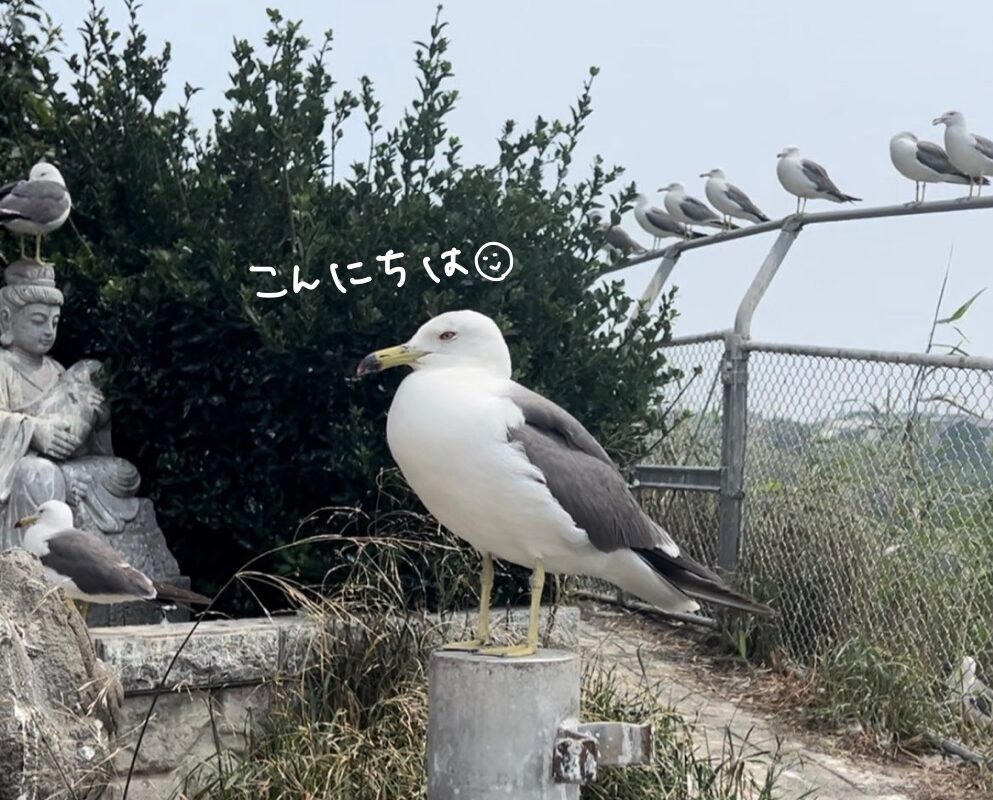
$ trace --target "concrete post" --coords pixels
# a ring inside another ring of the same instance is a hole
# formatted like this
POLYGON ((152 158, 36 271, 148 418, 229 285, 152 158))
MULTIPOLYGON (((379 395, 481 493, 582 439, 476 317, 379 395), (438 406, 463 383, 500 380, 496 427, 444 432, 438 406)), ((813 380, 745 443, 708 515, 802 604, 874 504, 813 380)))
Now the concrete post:
POLYGON ((553 769, 556 741, 563 723, 578 720, 580 699, 580 662, 576 655, 562 650, 540 650, 533 656, 507 659, 468 653, 439 651, 432 653, 429 669, 429 713, 427 739, 427 799, 437 800, 578 800, 581 790, 578 784, 556 783, 553 769))

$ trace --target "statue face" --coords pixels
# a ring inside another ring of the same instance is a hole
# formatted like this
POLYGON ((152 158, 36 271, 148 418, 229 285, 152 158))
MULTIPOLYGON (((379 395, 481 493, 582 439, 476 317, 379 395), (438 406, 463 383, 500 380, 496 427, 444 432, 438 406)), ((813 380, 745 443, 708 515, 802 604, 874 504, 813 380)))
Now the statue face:
POLYGON ((12 346, 33 355, 40 356, 47 354, 55 343, 61 310, 60 306, 40 303, 34 303, 25 306, 13 314, 10 324, 10 331, 12 346))

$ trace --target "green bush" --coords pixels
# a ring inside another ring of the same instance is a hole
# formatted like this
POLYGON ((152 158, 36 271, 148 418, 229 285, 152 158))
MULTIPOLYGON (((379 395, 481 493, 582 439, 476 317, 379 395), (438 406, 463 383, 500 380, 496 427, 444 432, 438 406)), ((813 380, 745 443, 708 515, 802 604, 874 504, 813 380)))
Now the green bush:
MULTIPOLYGON (((573 178, 572 155, 591 111, 590 78, 565 122, 538 118, 526 132, 506 122, 495 164, 465 164, 446 120, 456 101, 443 22, 433 21, 427 41, 414 45, 419 93, 394 129, 385 128, 372 82, 364 77, 356 91, 338 87, 329 68, 331 33, 314 47, 299 25, 270 10, 270 30, 261 50, 236 40, 228 102, 209 131, 196 131, 187 109, 194 87, 179 108, 161 108, 170 52, 150 53, 132 4, 130 28, 122 35, 111 29, 104 13, 94 6, 81 26, 82 51, 67 58, 68 81, 58 82, 54 63, 65 44, 34 0, 8 3, 0 32, 4 78, 0 93, 0 156, 4 176, 20 176, 43 154, 58 163, 75 198, 71 222, 45 246, 68 296, 55 357, 68 362, 85 354, 109 361, 117 451, 137 463, 173 549, 201 589, 216 585, 250 555, 289 538, 302 518, 320 507, 369 503, 382 470, 392 465, 385 443, 384 418, 398 375, 357 384, 351 380, 358 359, 375 347, 402 341, 432 314, 467 306, 494 316, 507 334, 518 378, 570 408, 623 463, 635 454, 644 431, 658 429, 658 399, 670 375, 659 347, 674 315, 669 302, 624 330, 631 303, 618 283, 603 285, 596 229, 583 215, 600 202, 621 210, 634 187, 607 194, 621 172, 595 161, 587 177, 573 178), (472 271, 472 256, 482 242, 501 241, 514 251, 515 269, 504 283, 482 281, 472 271), (295 263, 305 279, 322 278, 319 288, 268 301, 255 297, 277 281, 249 271, 249 265, 275 265, 280 271, 278 287, 289 287, 295 263), (471 273, 431 282, 420 263, 428 255, 437 268, 449 247, 458 247, 471 273), (330 280, 328 264, 362 260, 371 282, 339 293, 330 280), (346 129, 368 139, 367 159, 343 165, 337 151, 346 129), (401 289, 374 259, 391 248, 405 253, 406 281, 401 289)), ((299 565, 304 576, 321 574, 319 556, 299 565)))

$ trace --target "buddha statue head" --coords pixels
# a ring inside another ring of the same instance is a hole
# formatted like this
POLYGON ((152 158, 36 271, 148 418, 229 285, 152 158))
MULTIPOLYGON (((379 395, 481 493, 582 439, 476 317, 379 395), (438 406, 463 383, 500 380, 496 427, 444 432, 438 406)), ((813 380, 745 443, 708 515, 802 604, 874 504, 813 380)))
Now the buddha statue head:
POLYGON ((63 298, 62 292, 56 287, 54 268, 50 265, 19 259, 4 270, 5 285, 0 290, 0 346, 18 351, 29 356, 39 358, 50 351, 55 342, 63 298))

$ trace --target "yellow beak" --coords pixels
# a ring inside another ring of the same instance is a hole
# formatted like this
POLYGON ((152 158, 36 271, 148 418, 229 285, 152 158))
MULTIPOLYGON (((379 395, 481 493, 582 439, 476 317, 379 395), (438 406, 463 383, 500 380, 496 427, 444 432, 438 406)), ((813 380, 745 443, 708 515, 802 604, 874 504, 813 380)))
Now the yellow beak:
POLYGON ((38 517, 34 516, 27 516, 22 518, 15 523, 15 528, 28 528, 37 523, 38 517))
POLYGON ((398 345, 373 352, 363 358, 356 370, 357 377, 361 377, 398 366, 412 364, 426 354, 422 351, 411 348, 407 345, 398 345))

